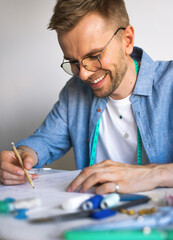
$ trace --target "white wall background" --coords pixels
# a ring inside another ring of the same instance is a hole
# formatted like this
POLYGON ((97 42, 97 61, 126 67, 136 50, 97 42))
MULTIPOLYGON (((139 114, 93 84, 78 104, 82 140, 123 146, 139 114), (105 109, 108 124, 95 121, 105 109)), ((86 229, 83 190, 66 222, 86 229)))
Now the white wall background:
MULTIPOLYGON (((59 66, 62 60, 62 54, 58 45, 55 32, 47 30, 47 26, 53 10, 56 0, 0 0, 0 150, 9 149, 11 140, 16 142, 22 138, 26 137, 36 129, 41 123, 50 110, 54 103, 57 101, 60 91, 68 77, 59 66)), ((171 0, 125 0, 131 23, 135 28, 135 45, 141 46, 154 59, 170 60, 173 56, 173 49, 172 45, 173 39, 173 19, 172 15, 173 3, 171 0)), ((62 159, 51 166, 56 168, 71 169, 75 168, 72 151, 62 159)))

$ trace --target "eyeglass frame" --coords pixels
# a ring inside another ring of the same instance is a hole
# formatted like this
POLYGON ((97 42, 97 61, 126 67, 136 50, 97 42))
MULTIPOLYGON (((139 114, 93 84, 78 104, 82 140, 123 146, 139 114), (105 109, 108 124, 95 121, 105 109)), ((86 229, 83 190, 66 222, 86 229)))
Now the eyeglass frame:
POLYGON ((114 37, 119 31, 119 30, 123 30, 127 29, 123 27, 119 27, 115 32, 111 38, 101 52, 99 56, 89 56, 85 57, 80 61, 68 61, 64 59, 62 64, 60 66, 66 73, 73 76, 78 75, 76 74, 71 73, 73 74, 71 74, 64 69, 63 66, 64 64, 69 63, 69 64, 72 63, 76 65, 76 67, 78 67, 80 73, 80 69, 79 66, 81 63, 83 67, 88 71, 92 72, 96 72, 100 70, 101 68, 102 70, 102 65, 100 59, 103 53, 107 47, 114 37), (84 66, 83 62, 86 58, 90 58, 98 60, 99 64, 100 64, 100 68, 99 68, 95 71, 87 69, 85 65, 84 66))

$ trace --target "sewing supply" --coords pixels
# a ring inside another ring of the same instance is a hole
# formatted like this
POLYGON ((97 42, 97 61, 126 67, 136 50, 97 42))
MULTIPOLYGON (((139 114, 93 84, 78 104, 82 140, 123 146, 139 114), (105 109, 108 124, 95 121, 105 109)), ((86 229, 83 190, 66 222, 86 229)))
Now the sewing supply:
POLYGON ((15 199, 10 199, 12 198, 8 199, 8 198, 2 201, 0 201, 0 213, 6 214, 4 213, 10 213, 18 211, 20 209, 28 209, 36 207, 41 205, 41 203, 40 199, 36 198, 32 198, 21 200, 16 200, 15 202, 15 199))
MULTIPOLYGON (((96 212, 102 211, 101 215, 103 216, 103 218, 108 217, 114 215, 123 208, 125 209, 128 208, 142 204, 146 203, 151 200, 150 199, 150 198, 146 196, 145 198, 142 198, 128 202, 122 204, 115 207, 111 209, 107 209, 101 210, 98 209, 82 211, 71 213, 55 215, 47 217, 42 217, 30 219, 28 220, 32 223, 41 223, 55 221, 69 221, 71 220, 85 218, 92 217, 95 212, 96 215, 96 212), (106 210, 110 210, 111 211, 106 211, 106 210), (106 215, 107 213, 107 217, 106 215)), ((98 213, 97 213, 98 215, 100 214, 98 213)), ((98 217, 100 217, 101 220, 101 216, 98 217)))
POLYGON ((101 195, 96 195, 92 197, 84 202, 81 207, 84 211, 89 210, 96 209, 100 207, 100 204, 104 197, 101 195))
POLYGON ((138 210, 136 214, 135 210, 131 209, 126 210, 128 209, 121 209, 120 212, 124 214, 130 215, 134 215, 137 214, 141 216, 144 215, 150 215, 156 212, 157 211, 155 207, 150 208, 146 209, 146 208, 138 210))
POLYGON ((23 162, 15 146, 14 142, 11 142, 13 150, 17 158, 18 159, 21 166, 24 171, 26 176, 28 180, 28 181, 32 187, 33 189, 34 187, 34 185, 32 180, 26 169, 24 167, 23 162))
MULTIPOLYGON (((132 216, 128 218, 122 219, 118 221, 114 221, 94 223, 86 225, 87 226, 78 227, 72 230, 81 230, 94 231, 99 230, 106 231, 113 230, 117 231, 122 230, 131 230, 144 229, 146 233, 147 232, 151 231, 145 227, 147 227, 151 229, 167 229, 168 226, 172 227, 173 221, 173 209, 170 207, 161 207, 157 212, 152 214, 153 215, 134 216, 135 217, 132 216)), ((166 238, 166 240, 172 240, 173 238, 166 238)), ((168 235, 171 236, 171 234, 168 235)))
POLYGON ((132 209, 126 210, 128 209, 121 209, 120 212, 124 214, 130 215, 132 215, 130 216, 135 215, 135 211, 132 209))
POLYGON ((146 198, 147 196, 146 195, 136 194, 131 193, 133 194, 128 193, 130 194, 119 194, 120 196, 120 201, 131 201, 139 199, 146 198))
POLYGON ((100 117, 96 125, 94 136, 93 142, 92 149, 91 153, 89 166, 93 165, 95 160, 96 150, 97 144, 99 133, 99 129, 101 118, 102 117, 100 117))
POLYGON ((81 194, 83 195, 79 195, 79 196, 68 199, 68 200, 61 204, 61 208, 67 211, 71 211, 76 210, 80 208, 82 203, 90 198, 91 198, 92 195, 90 194, 81 194))
POLYGON ((170 194, 169 196, 165 196, 163 200, 164 205, 169 206, 173 206, 173 195, 170 194))
POLYGON ((106 218, 117 214, 117 211, 113 211, 110 209, 103 209, 103 210, 92 212, 94 213, 91 213, 90 217, 94 219, 97 219, 98 220, 106 218))
POLYGON ((142 165, 142 141, 141 137, 138 126, 137 129, 137 165, 142 165))
POLYGON ((119 230, 84 230, 80 229, 82 230, 71 230, 64 232, 64 239, 67 240, 92 240, 97 240, 95 239, 104 240, 128 240, 126 239, 131 240, 137 239, 144 240, 168 240, 167 235, 164 231, 154 230, 149 231, 151 232, 147 232, 144 230, 125 230, 127 231, 119 230))
POLYGON ((101 201, 100 206, 100 208, 104 209, 108 208, 112 208, 116 206, 119 202, 120 201, 120 197, 119 194, 115 193, 111 193, 113 194, 109 194, 101 201))
POLYGON ((15 215, 14 216, 16 219, 21 220, 27 219, 28 217, 26 213, 28 210, 29 209, 19 209, 15 215))
POLYGON ((155 213, 157 211, 155 207, 151 207, 153 208, 145 209, 145 208, 140 210, 137 212, 139 216, 140 215, 149 215, 155 213))

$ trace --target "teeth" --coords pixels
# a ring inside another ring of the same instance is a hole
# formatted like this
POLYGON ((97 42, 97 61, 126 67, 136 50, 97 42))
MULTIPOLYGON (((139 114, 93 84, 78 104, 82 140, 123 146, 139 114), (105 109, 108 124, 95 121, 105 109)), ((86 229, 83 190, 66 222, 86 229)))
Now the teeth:
POLYGON ((105 76, 105 75, 93 81, 92 83, 96 84, 97 83, 101 81, 105 76))

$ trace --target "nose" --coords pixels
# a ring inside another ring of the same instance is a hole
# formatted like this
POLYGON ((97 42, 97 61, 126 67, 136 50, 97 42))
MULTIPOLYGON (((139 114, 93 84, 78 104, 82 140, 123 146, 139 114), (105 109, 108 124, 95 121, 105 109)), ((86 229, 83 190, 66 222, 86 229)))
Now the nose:
POLYGON ((88 71, 88 70, 84 68, 82 64, 80 64, 78 77, 83 81, 89 80, 88 79, 93 73, 94 72, 88 71))

